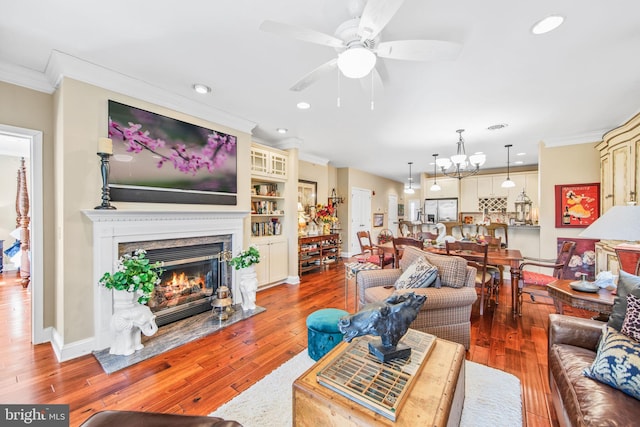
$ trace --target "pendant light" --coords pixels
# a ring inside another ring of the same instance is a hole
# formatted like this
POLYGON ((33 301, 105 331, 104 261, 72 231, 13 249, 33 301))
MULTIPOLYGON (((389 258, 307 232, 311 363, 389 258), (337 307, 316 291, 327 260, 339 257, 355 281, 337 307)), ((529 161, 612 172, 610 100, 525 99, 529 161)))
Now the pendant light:
POLYGON ((507 148, 507 176, 506 180, 502 182, 501 187, 504 188, 511 188, 515 187, 515 183, 510 179, 510 147, 512 147, 512 144, 508 144, 504 146, 507 148))
POLYGON ((439 154, 433 154, 434 160, 434 182, 432 186, 430 187, 430 191, 437 192, 441 190, 441 186, 438 184, 436 179, 437 175, 437 158, 439 154))
POLYGON ((412 188, 412 180, 413 180, 411 171, 411 167, 413 162, 408 162, 409 166, 409 177, 408 179, 409 183, 409 187, 407 188, 405 188, 404 193, 407 194, 414 194, 415 191, 412 188))
POLYGON ((467 157, 466 151, 462 135, 464 129, 455 130, 459 135, 457 146, 456 154, 448 158, 436 159, 443 175, 455 178, 460 179, 477 174, 479 172, 479 168, 485 163, 487 157, 483 154, 477 153, 467 157))

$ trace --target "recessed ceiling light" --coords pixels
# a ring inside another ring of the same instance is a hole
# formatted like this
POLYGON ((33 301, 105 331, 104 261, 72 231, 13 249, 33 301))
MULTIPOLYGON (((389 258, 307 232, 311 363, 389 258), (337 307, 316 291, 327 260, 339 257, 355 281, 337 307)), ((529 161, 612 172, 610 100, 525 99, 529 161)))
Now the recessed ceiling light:
POLYGON ((515 161, 514 164, 519 165, 525 163, 522 161, 515 161))
POLYGON ((285 128, 277 128, 277 132, 281 134, 286 134, 288 130, 285 128))
POLYGON ((564 22, 564 17, 557 15, 551 15, 544 18, 538 22, 532 27, 531 32, 536 35, 544 34, 554 30, 560 26, 564 22))
POLYGON ((195 84, 192 86, 195 91, 200 94, 206 94, 211 92, 211 88, 205 85, 201 84, 195 84))
POLYGON ((310 104, 306 102, 300 102, 297 104, 297 108, 300 109, 305 110, 310 108, 310 104))
POLYGON ((489 130, 499 130, 504 128, 508 126, 508 124, 494 124, 496 125, 492 125, 487 128, 489 130))
POLYGON ((519 156, 524 156, 527 154, 524 152, 520 152, 515 155, 519 156))

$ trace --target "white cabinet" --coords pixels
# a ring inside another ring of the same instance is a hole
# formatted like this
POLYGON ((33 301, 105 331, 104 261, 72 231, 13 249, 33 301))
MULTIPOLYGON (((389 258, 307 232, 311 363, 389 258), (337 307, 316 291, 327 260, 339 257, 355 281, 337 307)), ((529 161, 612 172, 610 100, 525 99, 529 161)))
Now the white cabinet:
POLYGON ((256 270, 259 287, 264 287, 268 285, 283 281, 287 278, 288 272, 288 247, 286 239, 282 238, 278 239, 274 238, 272 239, 262 239, 254 242, 260 251, 260 261, 256 266, 256 270))
POLYGON ((637 192, 640 187, 640 113, 623 125, 606 133, 597 148, 600 152, 601 160, 601 210, 603 214, 611 207, 617 205, 623 205, 633 202, 637 202, 637 192))
POLYGON ((425 188, 424 194, 426 199, 441 198, 457 198, 459 193, 459 180, 455 178, 438 178, 437 181, 441 188, 441 190, 436 192, 430 190, 430 188, 433 183, 433 178, 425 180, 424 184, 425 188))
POLYGON ((252 175, 267 177, 274 179, 286 180, 287 176, 287 169, 288 155, 286 152, 263 146, 252 144, 250 156, 251 171, 252 175))
POLYGON ((506 175, 487 175, 485 176, 478 176, 477 179, 478 194, 478 198, 486 198, 507 197, 508 193, 507 189, 501 187, 502 182, 506 179, 506 175))
POLYGON ((511 174, 510 178, 517 186, 508 189, 507 204, 507 212, 515 212, 515 203, 522 192, 523 189, 532 202, 532 208, 537 208, 539 204, 538 197, 539 197, 538 190, 538 172, 526 172, 524 173, 511 174))
POLYGON ((479 212, 480 210, 478 198, 478 182, 477 177, 471 177, 463 179, 460 183, 460 212, 479 212))

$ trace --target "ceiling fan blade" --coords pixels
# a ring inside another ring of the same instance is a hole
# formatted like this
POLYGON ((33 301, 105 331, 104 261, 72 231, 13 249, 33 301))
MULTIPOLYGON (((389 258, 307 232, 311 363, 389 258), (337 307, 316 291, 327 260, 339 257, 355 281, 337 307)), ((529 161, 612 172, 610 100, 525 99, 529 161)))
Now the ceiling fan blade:
POLYGON ((266 20, 259 27, 262 31, 282 36, 289 37, 300 40, 321 45, 333 47, 345 47, 344 42, 336 37, 314 30, 287 24, 266 20))
POLYGON ((368 0, 363 11, 360 21, 358 33, 362 40, 372 39, 379 34, 403 4, 405 0, 368 0))
POLYGON ((337 68, 337 58, 335 58, 321 65, 303 77, 290 88, 290 90, 298 92, 303 90, 314 83, 318 80, 337 68))
POLYGON ((434 40, 403 40, 399 41, 381 42, 376 49, 376 54, 380 57, 384 58, 406 60, 420 61, 443 60, 455 60, 458 56, 462 47, 461 44, 454 42, 434 40))

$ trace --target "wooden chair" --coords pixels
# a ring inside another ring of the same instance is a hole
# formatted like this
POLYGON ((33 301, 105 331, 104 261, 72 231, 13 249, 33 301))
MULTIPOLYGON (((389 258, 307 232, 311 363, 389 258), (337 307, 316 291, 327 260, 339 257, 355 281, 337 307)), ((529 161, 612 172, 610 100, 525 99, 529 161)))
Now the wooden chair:
POLYGON ((493 278, 487 271, 488 247, 487 243, 480 243, 465 241, 460 241, 452 242, 446 241, 446 251, 447 255, 459 256, 467 260, 467 265, 476 268, 476 287, 480 287, 481 293, 479 314, 483 315, 485 300, 485 288, 491 289, 493 278))
POLYGON ((640 250, 635 248, 631 249, 631 248, 616 247, 615 251, 619 261, 620 269, 628 273, 638 276, 640 275, 640 250))
MULTIPOLYGON (((493 278, 493 282, 491 286, 489 297, 490 302, 492 298, 494 299, 496 306, 499 302, 499 293, 500 289, 504 282, 504 265, 499 265, 489 264, 487 267, 487 271, 491 274, 493 278)), ((489 251, 493 250, 497 250, 501 249, 501 237, 484 236, 484 242, 487 243, 489 251)))
POLYGON ((357 231, 357 236, 361 250, 361 254, 357 256, 358 262, 370 262, 379 265, 382 269, 386 265, 394 265, 394 258, 393 253, 383 251, 383 249, 373 245, 369 231, 357 231))
POLYGON ((508 225, 504 223, 493 223, 493 222, 486 226, 487 235, 493 237, 499 237, 503 238, 501 244, 503 248, 508 248, 508 225))
POLYGON ((454 233, 455 231, 455 234, 459 234, 459 238, 463 238, 462 222, 456 221, 449 221, 447 222, 441 222, 444 226, 445 224, 446 231, 446 235, 449 235, 455 237, 454 233))
POLYGON ((555 263, 551 263, 538 261, 526 261, 520 264, 519 268, 520 274, 520 278, 518 294, 518 313, 521 313, 524 292, 529 294, 532 301, 535 301, 535 295, 544 296, 549 296, 546 288, 549 283, 559 279, 568 279, 567 275, 568 265, 575 250, 576 243, 572 241, 563 241, 560 245, 555 263), (533 266, 552 269, 551 275, 535 272, 525 270, 525 268, 533 266))
POLYGON ((399 263, 403 253, 405 247, 409 246, 413 246, 423 250, 424 246, 423 241, 407 237, 399 237, 397 238, 393 238, 393 243, 395 262, 395 268, 399 268, 399 263))

